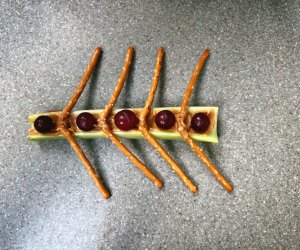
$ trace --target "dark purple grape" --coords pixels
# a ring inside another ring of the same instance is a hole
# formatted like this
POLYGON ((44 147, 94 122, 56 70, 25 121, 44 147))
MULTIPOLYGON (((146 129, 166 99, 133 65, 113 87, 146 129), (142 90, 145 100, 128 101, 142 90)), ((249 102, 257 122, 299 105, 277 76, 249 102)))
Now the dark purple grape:
POLYGON ((35 119, 34 123, 34 127, 36 131, 38 131, 40 133, 47 133, 54 129, 56 126, 56 125, 52 119, 48 116, 39 116, 39 117, 35 119))
POLYGON ((194 114, 191 120, 191 126, 195 131, 199 133, 203 133, 207 131, 210 125, 210 121, 208 115, 205 113, 199 113, 201 112, 194 114))
POLYGON ((87 112, 83 112, 78 115, 76 119, 76 124, 78 128, 84 131, 90 131, 94 129, 96 124, 98 123, 96 118, 91 113, 87 112))
POLYGON ((139 121, 134 112, 130 110, 121 110, 123 111, 119 111, 114 117, 114 121, 116 126, 121 130, 127 131, 132 129, 136 128, 139 122, 139 121))
POLYGON ((170 111, 168 110, 163 110, 159 112, 158 112, 155 117, 155 122, 156 126, 160 128, 161 129, 165 130, 169 129, 173 127, 176 121, 175 115, 170 111))

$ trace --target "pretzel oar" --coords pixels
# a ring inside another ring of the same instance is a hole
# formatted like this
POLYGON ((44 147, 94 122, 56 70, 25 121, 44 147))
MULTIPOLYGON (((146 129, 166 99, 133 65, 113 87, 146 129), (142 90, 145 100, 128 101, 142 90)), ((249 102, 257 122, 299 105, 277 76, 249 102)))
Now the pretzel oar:
POLYGON ((196 192, 197 188, 173 159, 166 151, 156 139, 149 133, 146 121, 148 115, 151 109, 152 104, 154 99, 155 92, 156 92, 159 80, 164 51, 163 48, 159 48, 157 55, 156 63, 152 85, 144 108, 141 113, 140 118, 140 123, 139 130, 143 133, 144 137, 159 153, 167 162, 171 167, 177 174, 188 188, 189 188, 191 192, 196 192))
POLYGON ((66 119, 68 118, 69 114, 77 102, 85 87, 98 61, 101 53, 101 49, 97 47, 91 59, 89 64, 86 69, 79 84, 70 100, 62 112, 60 116, 60 122, 58 126, 58 130, 65 136, 68 141, 79 158, 86 168, 89 174, 92 178, 96 184, 103 197, 106 199, 110 197, 110 194, 106 188, 97 175, 91 164, 87 158, 79 145, 76 141, 73 134, 68 130, 66 123, 66 119))
POLYGON ((90 175, 100 191, 102 195, 105 199, 108 199, 110 196, 110 194, 106 188, 97 175, 97 174, 89 161, 79 145, 74 138, 70 131, 63 126, 59 128, 61 129, 60 130, 64 135, 79 158, 86 168, 89 174, 90 175))
POLYGON ((210 161, 207 157, 199 147, 188 134, 188 132, 184 130, 182 131, 180 131, 178 130, 181 135, 186 143, 190 146, 193 151, 198 155, 215 177, 223 186, 228 192, 230 192, 234 189, 232 187, 228 181, 217 169, 210 161))
POLYGON ((133 57, 134 52, 134 48, 133 47, 129 47, 127 51, 127 53, 123 67, 120 76, 114 89, 111 97, 109 101, 105 107, 103 114, 103 118, 108 119, 109 115, 110 115, 117 100, 123 88, 124 84, 129 72, 133 57))
POLYGON ((184 120, 187 112, 188 104, 188 103, 190 99, 192 92, 199 76, 205 62, 209 55, 209 49, 206 49, 202 54, 199 59, 190 80, 187 88, 185 92, 181 106, 180 115, 184 120))
POLYGON ((73 108, 77 102, 85 87, 95 67, 96 66, 101 54, 101 48, 96 48, 88 65, 84 73, 78 86, 70 100, 63 110, 61 115, 61 119, 63 120, 68 116, 70 112, 73 108))
POLYGON ((202 160, 215 177, 224 187, 228 192, 231 192, 233 188, 223 175, 216 168, 189 135, 185 122, 187 111, 188 104, 192 91, 201 71, 206 60, 209 55, 209 51, 207 48, 202 54, 199 59, 195 69, 190 80, 183 99, 180 112, 177 120, 178 124, 178 131, 181 135, 185 141, 191 148, 202 160))
POLYGON ((129 47, 127 53, 122 71, 112 95, 108 103, 105 107, 103 114, 101 118, 101 124, 102 130, 108 139, 109 138, 135 165, 135 166, 141 170, 157 187, 162 188, 163 184, 150 170, 125 146, 123 144, 111 131, 111 129, 107 123, 107 120, 110 115, 113 108, 118 98, 123 87, 129 71, 132 61, 134 50, 132 47, 129 47))
POLYGON ((162 188, 163 187, 163 183, 151 172, 151 170, 146 167, 130 150, 113 134, 112 133, 109 128, 102 128, 104 133, 130 160, 134 163, 136 167, 142 171, 158 188, 162 188))

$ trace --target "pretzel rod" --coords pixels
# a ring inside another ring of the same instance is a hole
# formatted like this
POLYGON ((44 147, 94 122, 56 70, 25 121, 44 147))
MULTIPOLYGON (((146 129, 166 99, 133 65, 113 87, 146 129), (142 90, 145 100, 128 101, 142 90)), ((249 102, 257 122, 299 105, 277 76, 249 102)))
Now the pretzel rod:
POLYGON ((155 93, 158 85, 161 68, 163 57, 164 52, 163 48, 159 48, 157 55, 156 63, 152 85, 144 108, 141 113, 140 118, 140 123, 139 130, 143 133, 144 137, 159 153, 163 157, 184 183, 190 190, 192 192, 196 192, 197 188, 187 176, 184 172, 172 158, 165 150, 157 140, 149 133, 146 121, 148 115, 151 109, 151 106, 153 102, 155 93))
POLYGON ((122 142, 112 133, 110 128, 108 124, 107 125, 107 120, 116 102, 123 87, 129 71, 132 61, 134 49, 131 47, 129 47, 127 53, 122 71, 112 95, 108 103, 105 107, 101 120, 101 125, 103 133, 129 158, 135 165, 139 169, 158 187, 161 188, 163 187, 163 183, 140 161, 126 146, 124 146, 122 142))
POLYGON ((78 86, 70 100, 63 110, 61 116, 61 121, 64 121, 77 102, 85 87, 97 63, 100 57, 101 52, 101 48, 96 48, 88 65, 84 73, 78 86))
POLYGON ((160 75, 161 69, 164 53, 164 49, 161 47, 160 47, 157 54, 156 60, 156 64, 155 66, 153 79, 151 88, 148 95, 148 99, 147 99, 143 110, 141 113, 141 117, 145 119, 147 115, 150 111, 154 98, 154 96, 156 92, 159 81, 159 77, 160 75))
POLYGON ((228 192, 231 192, 233 189, 229 182, 228 181, 217 169, 211 162, 199 147, 188 134, 189 133, 185 130, 181 130, 183 131, 178 130, 178 131, 182 136, 184 140, 191 148, 200 158, 205 164, 215 177, 223 186, 228 192))
POLYGON ((139 127, 140 130, 143 134, 145 138, 159 153, 167 162, 180 178, 184 183, 190 190, 190 191, 194 193, 197 192, 197 188, 192 182, 186 175, 184 172, 171 157, 159 143, 149 132, 146 128, 142 127, 139 127))
POLYGON ((127 53, 124 64, 122 70, 121 74, 118 80, 115 88, 113 91, 113 93, 109 101, 105 107, 103 114, 103 118, 107 119, 111 113, 115 104, 116 103, 121 91, 122 91, 125 81, 129 72, 129 71, 132 61, 134 50, 134 48, 133 47, 129 47, 127 51, 127 53))
POLYGON ((188 86, 184 95, 183 99, 179 116, 182 117, 183 120, 185 120, 188 106, 188 103, 194 87, 202 69, 204 64, 206 60, 209 55, 209 49, 206 49, 202 54, 199 59, 197 63, 196 67, 189 82, 188 86))
POLYGON ((106 136, 128 157, 135 165, 135 166, 143 172, 158 188, 162 188, 163 187, 163 183, 142 163, 126 146, 111 132, 109 127, 104 126, 102 129, 106 136))
POLYGON ((63 110, 60 116, 59 121, 60 119, 60 124, 58 125, 58 129, 66 138, 77 155, 81 161, 85 166, 89 174, 92 178, 96 184, 102 195, 106 199, 110 198, 110 194, 106 188, 97 175, 91 164, 87 158, 79 145, 74 138, 73 134, 69 130, 66 124, 66 120, 69 114, 77 102, 85 87, 98 61, 101 53, 101 48, 96 48, 90 61, 83 75, 81 80, 74 93, 70 100, 63 110))
POLYGON ((224 187, 228 192, 231 192, 233 188, 223 175, 220 173, 203 152, 190 136, 189 136, 187 127, 184 121, 185 121, 187 110, 188 104, 192 91, 201 71, 202 68, 206 60, 209 55, 209 51, 207 48, 202 54, 199 59, 193 73, 185 93, 182 103, 180 112, 177 118, 178 127, 177 130, 180 133, 184 140, 191 148, 202 160, 215 177, 224 187))
POLYGON ((73 136, 68 129, 63 126, 65 125, 60 125, 59 128, 60 131, 66 138, 77 155, 86 168, 89 174, 92 178, 102 195, 105 199, 108 199, 110 196, 110 194, 106 188, 97 175, 90 162, 87 158, 86 156, 79 145, 76 141, 73 136))

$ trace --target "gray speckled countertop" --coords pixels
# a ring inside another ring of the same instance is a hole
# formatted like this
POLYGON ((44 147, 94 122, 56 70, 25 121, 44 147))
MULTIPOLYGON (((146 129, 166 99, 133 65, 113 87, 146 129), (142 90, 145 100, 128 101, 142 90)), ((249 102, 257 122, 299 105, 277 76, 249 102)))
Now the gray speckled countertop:
POLYGON ((1 118, 0 161, 0 249, 294 249, 300 249, 299 224, 299 177, 300 153, 299 110, 300 6, 299 1, 164 1, 43 1, 16 1, 2 0, 0 10, 0 114, 1 118), (96 71, 75 109, 102 108, 108 100, 122 66, 126 48, 132 44, 136 50, 133 69, 116 107, 143 107, 151 81, 156 52, 159 46, 164 46, 166 53, 164 70, 154 106, 179 106, 184 91, 197 58, 205 48, 211 48, 211 54, 189 105, 219 106, 219 144, 199 143, 211 159, 235 187, 230 195, 221 187, 202 163, 182 141, 162 142, 198 186, 200 191, 193 196, 169 167, 148 144, 141 140, 124 142, 166 183, 164 189, 159 190, 150 182, 107 140, 79 140, 89 158, 103 177, 113 196, 108 200, 102 199, 96 187, 66 141, 28 142, 26 136, 28 127, 27 116, 32 113, 63 108, 76 86, 95 47, 100 46, 104 52, 96 71))

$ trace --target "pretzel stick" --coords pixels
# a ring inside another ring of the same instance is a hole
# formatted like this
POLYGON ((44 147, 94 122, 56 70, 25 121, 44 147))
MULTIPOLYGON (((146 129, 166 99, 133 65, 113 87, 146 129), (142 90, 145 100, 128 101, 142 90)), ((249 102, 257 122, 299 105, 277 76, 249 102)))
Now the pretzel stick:
POLYGON ((110 194, 106 188, 97 175, 90 162, 87 158, 86 156, 79 145, 76 141, 73 136, 68 129, 61 125, 60 130, 64 135, 70 144, 77 155, 81 161, 85 166, 89 174, 90 175, 100 191, 104 198, 107 199, 110 197, 110 194))
POLYGON ((189 101, 193 90, 197 80, 199 76, 203 66, 205 62, 209 55, 209 49, 206 49, 202 54, 199 59, 193 73, 188 85, 188 86, 184 95, 181 107, 180 114, 179 112, 181 118, 185 119, 186 117, 187 110, 189 101))
POLYGON ((107 125, 107 120, 116 102, 123 87, 129 71, 132 61, 134 50, 132 47, 129 47, 127 53, 122 71, 112 95, 107 105, 106 106, 101 118, 101 124, 103 133, 129 158, 136 166, 138 168, 158 187, 161 188, 163 187, 163 183, 140 161, 116 136, 112 133, 110 128, 108 124, 107 125))
POLYGON ((184 140, 191 148, 202 160, 206 165, 207 167, 212 173, 215 177, 224 187, 228 192, 231 192, 233 188, 223 175, 222 175, 210 161, 207 157, 199 147, 188 134, 189 133, 185 130, 180 131, 180 129, 178 129, 179 134, 180 133, 184 140))
POLYGON ((159 153, 167 162, 171 167, 177 174, 188 188, 189 188, 191 192, 196 192, 197 188, 173 159, 165 150, 157 140, 149 133, 148 128, 146 121, 147 117, 150 112, 156 90, 157 90, 163 57, 164 52, 163 48, 159 48, 157 55, 156 63, 152 85, 145 106, 140 115, 140 124, 139 129, 143 134, 145 138, 159 153))
POLYGON ((58 127, 58 129, 66 138, 81 161, 85 166, 88 172, 96 184, 102 195, 107 200, 110 196, 108 191, 97 175, 91 164, 87 158, 79 145, 76 141, 73 135, 66 126, 67 122, 66 121, 71 111, 77 102, 87 83, 97 63, 101 53, 101 49, 97 47, 91 59, 89 64, 86 69, 79 84, 70 100, 62 112, 60 116, 60 121, 58 127))
POLYGON ((122 142, 110 131, 110 128, 105 126, 106 127, 102 127, 102 129, 105 135, 126 155, 136 166, 139 169, 159 188, 161 188, 163 187, 163 183, 141 162, 122 142))
POLYGON ((100 57, 101 52, 101 48, 96 48, 88 65, 84 73, 78 86, 70 100, 63 110, 61 114, 61 121, 64 121, 68 116, 70 112, 73 108, 77 102, 85 87, 100 57))
POLYGON ((188 129, 185 123, 187 112, 188 104, 192 91, 201 71, 202 68, 206 60, 209 55, 209 51, 207 48, 200 57, 192 75, 184 96, 179 114, 177 119, 178 127, 178 131, 181 135, 185 141, 191 148, 202 160, 215 177, 224 187, 228 192, 231 192, 233 188, 223 175, 222 175, 210 161, 207 157, 199 147, 188 134, 188 129))
POLYGON ((114 89, 111 97, 109 101, 105 107, 103 114, 103 118, 108 119, 108 118, 112 111, 115 104, 116 103, 121 91, 122 91, 125 81, 129 72, 133 57, 134 52, 134 48, 133 47, 129 47, 127 51, 127 53, 123 67, 120 76, 114 89))

